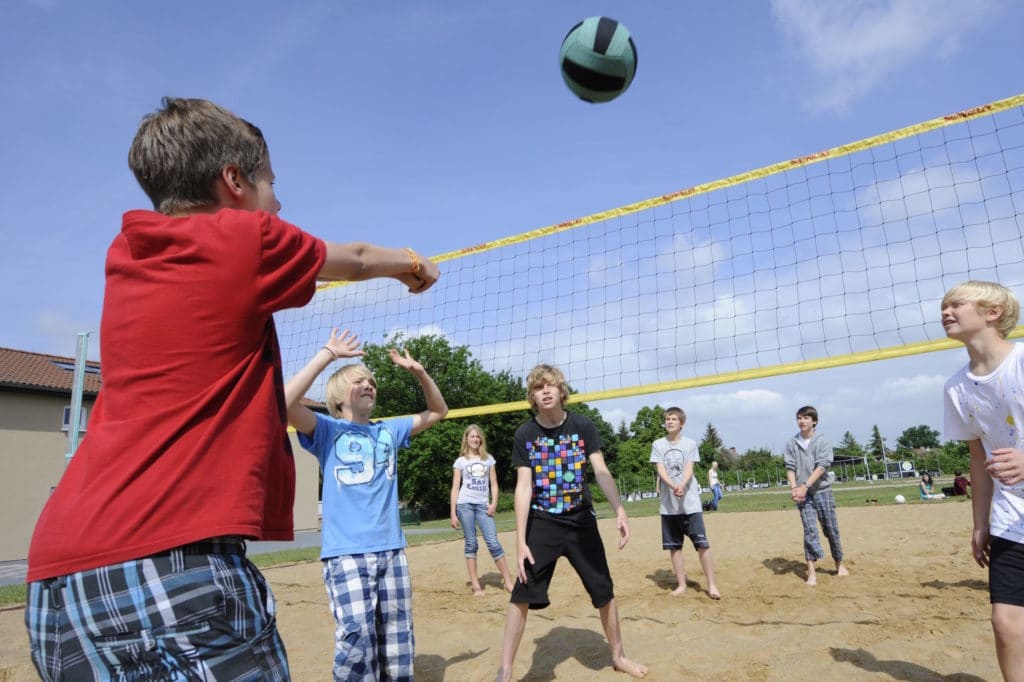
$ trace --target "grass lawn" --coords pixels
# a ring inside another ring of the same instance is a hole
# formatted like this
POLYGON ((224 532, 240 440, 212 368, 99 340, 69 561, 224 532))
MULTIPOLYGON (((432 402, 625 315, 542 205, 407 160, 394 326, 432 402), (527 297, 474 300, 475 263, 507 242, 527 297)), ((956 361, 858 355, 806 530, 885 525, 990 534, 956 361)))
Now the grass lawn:
MULTIPOLYGON (((916 479, 906 479, 898 481, 851 482, 832 485, 837 505, 842 508, 895 504, 894 497, 901 493, 909 504, 942 504, 967 502, 966 498, 952 498, 941 501, 920 501, 916 479)), ((720 504, 718 513, 745 512, 786 509, 793 508, 788 488, 769 488, 727 493, 720 504)), ((407 539, 410 545, 456 540, 462 537, 461 530, 453 530, 447 517, 423 522, 419 525, 407 527, 407 539)), ((254 555, 249 558, 260 568, 319 560, 319 548, 314 547, 254 555)), ((23 585, 0 586, 0 607, 26 603, 26 587, 23 585)), ((627 503, 626 510, 631 517, 653 516, 659 514, 659 503, 657 498, 627 503)), ((495 519, 498 532, 514 530, 514 513, 510 511, 496 514, 495 519)), ((614 515, 606 501, 595 504, 599 518, 610 518, 614 515)), ((936 479, 936 490, 953 482, 936 479)), ((702 499, 710 499, 710 495, 703 495, 702 499)))

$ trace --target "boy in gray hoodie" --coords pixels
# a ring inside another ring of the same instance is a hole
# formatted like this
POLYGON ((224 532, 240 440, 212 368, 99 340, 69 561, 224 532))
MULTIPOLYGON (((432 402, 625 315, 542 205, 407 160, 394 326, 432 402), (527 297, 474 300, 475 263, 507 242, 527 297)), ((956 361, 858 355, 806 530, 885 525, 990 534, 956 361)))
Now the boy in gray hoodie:
POLYGON ((815 433, 819 415, 813 406, 803 406, 796 412, 796 419, 799 433, 788 441, 785 448, 784 461, 793 499, 801 515, 804 533, 804 551, 807 564, 807 585, 816 586, 815 562, 824 557, 817 526, 819 522, 829 543, 831 554, 836 563, 837 576, 845 576, 849 573, 843 563, 843 553, 835 507, 835 503, 827 473, 833 462, 833 452, 831 444, 822 436, 815 433))

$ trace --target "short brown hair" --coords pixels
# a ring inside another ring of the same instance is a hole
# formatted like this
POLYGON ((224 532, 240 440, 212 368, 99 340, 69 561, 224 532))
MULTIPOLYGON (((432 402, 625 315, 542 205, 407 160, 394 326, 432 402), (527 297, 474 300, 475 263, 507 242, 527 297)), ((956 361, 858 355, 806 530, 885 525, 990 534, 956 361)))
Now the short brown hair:
POLYGON ((686 414, 681 408, 677 407, 670 407, 665 410, 665 418, 671 414, 677 416, 681 424, 685 424, 686 420, 686 414))
POLYGON ((266 142, 259 128, 218 105, 206 100, 163 97, 162 108, 144 117, 134 138, 128 156, 129 165, 140 185, 152 202, 155 210, 168 215, 183 213, 215 203, 214 182, 226 166, 234 165, 251 180, 256 172, 269 166, 269 152, 266 142))
POLYGON ((816 409, 812 406, 804 406, 799 409, 796 414, 797 417, 808 416, 812 419, 814 426, 817 426, 819 419, 818 413, 816 409))

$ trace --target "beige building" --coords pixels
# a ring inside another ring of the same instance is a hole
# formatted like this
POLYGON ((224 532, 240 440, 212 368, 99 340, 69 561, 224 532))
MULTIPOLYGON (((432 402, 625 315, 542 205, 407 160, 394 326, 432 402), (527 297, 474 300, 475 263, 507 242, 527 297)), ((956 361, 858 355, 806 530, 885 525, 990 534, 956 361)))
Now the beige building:
MULTIPOLYGON (((70 421, 70 400, 73 381, 74 359, 65 357, 0 348, 0 498, 0 561, 22 560, 26 558, 34 525, 50 493, 60 480, 68 450, 68 425, 70 421)), ((316 459, 300 448, 293 433, 292 440, 296 456, 297 484, 294 518, 296 530, 317 529, 319 524, 318 507, 318 467, 316 459)), ((101 385, 100 363, 88 361, 85 375, 82 422, 86 430, 82 437, 87 436, 87 418, 101 385)))

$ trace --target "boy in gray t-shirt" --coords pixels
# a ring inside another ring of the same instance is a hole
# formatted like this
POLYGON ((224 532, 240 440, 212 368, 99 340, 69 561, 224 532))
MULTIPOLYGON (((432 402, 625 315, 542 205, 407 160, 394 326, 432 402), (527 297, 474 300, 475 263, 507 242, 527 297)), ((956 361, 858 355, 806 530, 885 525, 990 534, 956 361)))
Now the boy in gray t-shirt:
POLYGON ((713 599, 720 599, 721 595, 715 582, 713 563, 704 525, 699 486, 693 472, 694 463, 699 461, 698 446, 693 440, 682 436, 681 432, 686 418, 682 408, 670 407, 665 412, 664 422, 666 437, 656 440, 652 445, 650 460, 657 467, 661 500, 660 507, 663 548, 670 552, 670 557, 677 579, 677 587, 671 592, 671 596, 682 596, 687 588, 682 552, 683 538, 689 537, 697 552, 703 570, 708 580, 708 594, 713 599))

